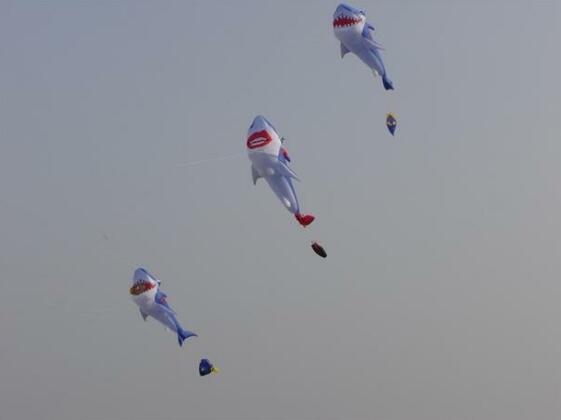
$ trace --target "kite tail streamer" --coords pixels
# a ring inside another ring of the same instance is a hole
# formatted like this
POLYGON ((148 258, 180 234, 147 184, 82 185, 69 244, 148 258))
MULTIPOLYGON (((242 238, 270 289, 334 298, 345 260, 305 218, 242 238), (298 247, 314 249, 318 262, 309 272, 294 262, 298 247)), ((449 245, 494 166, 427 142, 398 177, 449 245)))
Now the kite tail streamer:
POLYGON ((400 103, 399 102, 399 93, 394 90, 384 92, 386 108, 385 123, 390 131, 393 136, 397 127, 399 115, 396 104, 400 103), (388 121, 391 120, 393 124, 393 127, 388 126, 388 121))

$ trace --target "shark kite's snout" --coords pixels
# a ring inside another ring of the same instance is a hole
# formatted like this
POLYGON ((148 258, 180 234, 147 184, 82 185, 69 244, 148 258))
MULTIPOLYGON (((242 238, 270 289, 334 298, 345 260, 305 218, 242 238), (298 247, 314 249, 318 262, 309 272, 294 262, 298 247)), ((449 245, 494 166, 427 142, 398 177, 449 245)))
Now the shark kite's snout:
POLYGON ((133 285, 130 289, 130 294, 136 296, 153 289, 158 286, 160 282, 149 273, 145 268, 139 268, 135 270, 133 277, 133 285))
POLYGON ((259 115, 254 118, 254 119, 250 127, 250 132, 263 131, 263 130, 267 131, 272 130, 274 131, 274 127, 272 125, 264 116, 260 115, 259 115))
POLYGON ((281 143, 280 139, 275 129, 269 121, 263 115, 258 115, 253 121, 248 130, 246 145, 249 152, 257 151, 272 154, 276 154, 281 143))
POLYGON ((333 25, 334 29, 342 29, 352 27, 359 24, 363 22, 364 18, 364 12, 350 6, 344 4, 340 4, 337 8, 334 14, 333 19, 333 25))

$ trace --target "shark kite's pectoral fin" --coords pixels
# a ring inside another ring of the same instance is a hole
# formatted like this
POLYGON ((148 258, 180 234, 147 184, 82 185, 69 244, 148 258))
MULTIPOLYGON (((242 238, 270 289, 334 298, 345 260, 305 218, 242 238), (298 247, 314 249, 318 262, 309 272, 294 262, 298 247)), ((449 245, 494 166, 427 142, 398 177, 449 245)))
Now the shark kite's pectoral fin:
POLYGON ((340 43, 340 50, 341 58, 344 58, 345 55, 351 51, 342 43, 340 43))
POLYGON ((144 321, 146 321, 148 316, 149 316, 149 315, 143 312, 142 309, 139 309, 139 311, 144 321))
POLYGON ((300 181, 295 172, 291 169, 284 163, 279 161, 278 164, 277 170, 280 175, 285 177, 294 179, 298 181, 300 181))
POLYGON ((251 168, 253 184, 256 185, 257 180, 261 177, 253 165, 252 164, 251 168))

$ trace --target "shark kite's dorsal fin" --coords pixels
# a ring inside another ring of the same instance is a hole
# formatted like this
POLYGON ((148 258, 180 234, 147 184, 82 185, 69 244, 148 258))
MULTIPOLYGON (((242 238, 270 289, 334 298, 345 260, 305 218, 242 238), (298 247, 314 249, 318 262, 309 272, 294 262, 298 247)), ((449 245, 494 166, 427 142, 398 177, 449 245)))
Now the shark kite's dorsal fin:
POLYGON ((251 166, 252 178, 254 185, 256 185, 257 180, 262 177, 258 174, 258 173, 254 166, 253 165, 251 166))
POLYGON ((362 37, 368 49, 369 48, 373 48, 379 50, 384 50, 383 46, 374 40, 371 31, 374 31, 374 27, 370 24, 366 24, 363 29, 362 33, 362 37))
POLYGON ((344 57, 348 52, 350 52, 348 48, 341 42, 340 45, 340 50, 341 58, 345 58, 344 57))

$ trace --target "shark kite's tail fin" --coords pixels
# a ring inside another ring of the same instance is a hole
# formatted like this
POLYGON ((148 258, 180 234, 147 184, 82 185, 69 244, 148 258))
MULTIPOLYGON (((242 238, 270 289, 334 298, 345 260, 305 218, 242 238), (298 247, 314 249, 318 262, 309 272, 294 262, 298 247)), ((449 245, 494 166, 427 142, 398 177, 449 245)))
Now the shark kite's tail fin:
POLYGON ((198 337, 196 336, 198 335, 193 332, 187 330, 181 329, 179 329, 177 335, 178 333, 178 342, 181 347, 182 345, 184 340, 190 337, 198 337))
POLYGON ((299 213, 297 213, 294 215, 298 222, 304 227, 305 227, 311 224, 315 219, 316 218, 312 215, 303 215, 299 213))
POLYGON ((391 80, 387 78, 387 74, 386 76, 385 72, 382 78, 383 85, 386 90, 392 90, 394 89, 393 84, 391 80))

